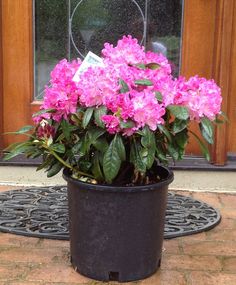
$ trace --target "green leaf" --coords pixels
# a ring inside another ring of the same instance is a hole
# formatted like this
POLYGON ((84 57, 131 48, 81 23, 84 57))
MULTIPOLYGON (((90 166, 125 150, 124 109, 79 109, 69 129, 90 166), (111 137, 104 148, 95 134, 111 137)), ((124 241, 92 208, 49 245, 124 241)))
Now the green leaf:
POLYGON ((136 171, 143 173, 147 172, 146 171, 146 165, 143 160, 141 156, 141 152, 142 148, 140 144, 136 142, 133 142, 135 143, 131 144, 130 158, 130 162, 133 163, 134 166, 136 171))
POLYGON ((206 141, 210 144, 213 144, 213 127, 211 121, 207 118, 202 118, 200 124, 199 124, 201 132, 206 141))
POLYGON ((152 70, 156 70, 160 68, 160 65, 154 62, 152 63, 150 63, 146 64, 146 67, 152 70))
POLYGON ((51 144, 49 148, 49 149, 54 151, 58 153, 63 153, 61 154, 65 153, 65 145, 58 143, 54 144, 51 144))
POLYGON ((3 160, 5 161, 10 159, 20 154, 25 154, 31 146, 31 142, 22 142, 24 143, 20 143, 13 148, 10 152, 4 155, 3 160))
POLYGON ((80 139, 72 148, 71 150, 74 155, 80 154, 79 153, 80 149, 82 145, 82 141, 80 139))
POLYGON ((38 171, 44 168, 46 168, 50 165, 52 164, 53 160, 54 160, 56 161, 54 157, 51 155, 47 155, 42 164, 41 164, 37 167, 36 171, 38 171))
POLYGON ((168 144, 167 149, 170 156, 172 157, 174 161, 179 159, 178 147, 177 149, 176 146, 173 144, 168 144))
POLYGON ((186 130, 189 121, 187 120, 185 120, 175 119, 172 126, 172 130, 174 134, 176 134, 183 131, 185 128, 186 130))
POLYGON ((155 158, 155 148, 149 148, 151 149, 143 148, 142 148, 140 152, 140 155, 144 164, 145 164, 147 169, 150 169, 152 166, 154 162, 155 158))
POLYGON ((42 155, 43 154, 41 150, 34 149, 36 148, 34 147, 33 146, 31 152, 29 148, 29 152, 27 152, 27 158, 29 158, 33 159, 38 157, 42 155))
POLYGON ((117 135, 116 138, 116 143, 117 151, 121 160, 121 161, 125 161, 126 159, 126 152, 124 144, 121 136, 119 135, 117 135))
POLYGON ((49 167, 51 168, 47 171, 47 176, 48 178, 54 176, 58 173, 60 172, 60 171, 63 167, 63 166, 60 162, 56 162, 56 163, 51 166, 53 167, 49 167))
POLYGON ((61 123, 62 130, 64 135, 67 140, 69 140, 71 135, 71 132, 77 129, 77 127, 72 125, 65 120, 62 120, 61 123))
POLYGON ((85 172, 89 172, 90 168, 91 168, 92 164, 90 161, 84 160, 80 159, 82 160, 79 160, 79 167, 81 171, 85 172))
POLYGON ((168 163, 168 158, 167 160, 166 154, 160 147, 159 145, 156 149, 156 153, 158 158, 161 162, 168 163))
POLYGON ((199 144, 199 145, 204 156, 209 162, 210 160, 210 155, 209 151, 207 147, 196 134, 191 131, 189 132, 192 133, 192 134, 196 139, 199 144))
POLYGON ((135 124, 133 121, 129 120, 125 122, 124 121, 120 121, 120 127, 123 129, 127 129, 132 128, 136 125, 135 124))
POLYGON ((165 128, 166 127, 162 125, 158 125, 158 128, 160 131, 162 133, 166 136, 169 142, 173 142, 172 141, 171 133, 167 130, 169 129, 165 128))
POLYGON ((153 85, 152 81, 151 81, 147 79, 141 79, 139 80, 135 80, 134 84, 135 83, 137 85, 148 86, 152 86, 153 85))
POLYGON ((150 127, 145 126, 142 131, 142 135, 141 142, 142 146, 146 148, 155 148, 155 136, 153 132, 148 128, 150 127))
POLYGON ((175 135, 175 140, 177 144, 180 148, 185 149, 186 146, 188 142, 188 137, 187 130, 180 132, 179 133, 175 135))
POLYGON ((87 133, 88 135, 88 143, 90 144, 94 144, 97 139, 103 135, 106 131, 104 129, 96 128, 93 128, 89 129, 87 133))
POLYGON ((15 142, 17 143, 13 143, 9 145, 9 146, 4 149, 4 152, 11 152, 9 151, 14 150, 17 146, 22 144, 22 142, 15 142))
POLYGON ((167 108, 175 117, 181 120, 187 120, 189 117, 189 112, 187 107, 175 105, 169 105, 167 108))
POLYGON ((101 137, 97 139, 93 144, 93 145, 96 149, 102 153, 106 152, 106 150, 107 150, 109 146, 107 140, 105 138, 101 137))
POLYGON ((33 129, 34 129, 34 126, 28 125, 25 126, 18 130, 13 132, 7 132, 3 134, 24 134, 33 129))
POLYGON ((107 108, 105 106, 101 106, 97 108, 96 108, 94 112, 94 116, 96 124, 100 127, 103 128, 105 127, 105 125, 101 119, 102 116, 107 114, 107 108))
POLYGON ((103 175, 100 164, 99 153, 97 152, 96 151, 92 159, 92 172, 96 180, 101 181, 103 181, 103 175))
POLYGON ((81 146, 79 150, 79 155, 82 156, 86 155, 89 151, 91 146, 91 143, 89 143, 88 131, 83 138, 81 140, 81 146))
POLYGON ((125 93, 129 91, 129 88, 126 82, 122 79, 121 80, 120 78, 119 83, 121 86, 120 93, 125 93))
POLYGON ((117 175, 120 169, 121 164, 121 160, 117 150, 116 136, 111 142, 107 150, 104 155, 103 162, 103 170, 105 177, 106 182, 108 183, 112 183, 112 181, 117 175))
POLYGON ((33 118, 41 115, 47 113, 53 113, 57 111, 54 109, 50 108, 48 109, 44 109, 37 112, 32 115, 33 118))
POLYGON ((160 102, 164 101, 163 100, 163 98, 161 92, 156 91, 155 94, 156 99, 160 102))
POLYGON ((92 117, 94 109, 93 108, 90 108, 86 109, 86 110, 83 117, 82 123, 82 127, 85 129, 89 123, 92 117))
POLYGON ((137 68, 145 70, 146 69, 146 65, 144 64, 135 64, 135 68, 136 66, 137 68))

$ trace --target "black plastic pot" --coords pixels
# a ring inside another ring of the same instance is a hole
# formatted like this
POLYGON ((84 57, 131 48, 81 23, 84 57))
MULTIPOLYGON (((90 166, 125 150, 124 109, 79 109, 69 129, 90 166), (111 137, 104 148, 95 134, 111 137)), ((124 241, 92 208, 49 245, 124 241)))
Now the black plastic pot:
POLYGON ((87 184, 71 178, 68 171, 64 170, 63 177, 68 182, 69 221, 71 261, 74 268, 80 273, 88 277, 98 280, 106 281, 113 280, 121 282, 132 281, 142 279, 151 275, 160 267, 162 250, 165 216, 168 186, 173 180, 173 173, 167 168, 158 166, 158 174, 163 180, 156 184, 142 186, 128 187, 117 187, 87 184))

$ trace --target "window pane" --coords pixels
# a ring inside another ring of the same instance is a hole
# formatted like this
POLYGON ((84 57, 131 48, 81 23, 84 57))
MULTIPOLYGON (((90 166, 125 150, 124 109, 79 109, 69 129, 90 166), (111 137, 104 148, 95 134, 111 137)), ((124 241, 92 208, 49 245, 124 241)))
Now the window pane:
POLYGON ((129 34, 137 38, 141 44, 145 46, 147 50, 152 50, 155 52, 161 52, 168 57, 172 64, 173 70, 173 74, 177 75, 179 71, 180 59, 181 34, 182 12, 182 5, 183 0, 83 0, 35 0, 35 98, 39 100, 42 98, 44 86, 48 82, 50 71, 58 60, 65 58, 71 59, 79 57, 82 58, 90 51, 100 55, 104 42, 116 43, 118 39, 125 35, 129 34))
POLYGON ((60 59, 68 57, 68 15, 67 11, 68 7, 67 0, 35 0, 34 10, 35 26, 34 32, 35 36, 35 49, 34 53, 35 59, 35 100, 40 100, 43 96, 43 91, 46 84, 48 83, 50 72, 55 65, 60 59))

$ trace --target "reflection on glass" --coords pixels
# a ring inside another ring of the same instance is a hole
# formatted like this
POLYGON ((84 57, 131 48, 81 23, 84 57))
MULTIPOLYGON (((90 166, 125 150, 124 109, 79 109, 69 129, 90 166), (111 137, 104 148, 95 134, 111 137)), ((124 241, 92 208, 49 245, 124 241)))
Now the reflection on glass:
POLYGON ((35 100, 41 100, 43 96, 43 91, 44 87, 48 82, 49 75, 51 70, 58 60, 65 58, 71 59, 79 57, 83 58, 90 50, 98 55, 100 55, 104 42, 116 43, 118 39, 125 35, 129 34, 137 38, 141 44, 145 46, 147 50, 151 50, 155 52, 160 52, 167 56, 171 62, 173 70, 173 74, 177 75, 179 71, 181 38, 182 6, 183 0, 79 0, 34 0, 35 28, 35 100))

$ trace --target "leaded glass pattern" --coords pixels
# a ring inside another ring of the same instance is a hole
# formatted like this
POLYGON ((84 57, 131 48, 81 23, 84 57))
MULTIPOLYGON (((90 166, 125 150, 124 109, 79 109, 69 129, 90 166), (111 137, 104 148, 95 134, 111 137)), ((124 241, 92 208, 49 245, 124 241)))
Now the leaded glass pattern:
POLYGON ((50 72, 56 63, 61 59, 66 58, 70 60, 78 57, 82 58, 90 51, 100 55, 104 42, 116 43, 118 39, 125 35, 129 34, 137 38, 142 45, 148 50, 156 52, 161 52, 168 57, 172 65, 173 75, 177 75, 180 67, 182 14, 183 6, 183 0, 34 0, 34 32, 35 78, 35 100, 41 100, 43 97, 43 90, 49 79, 50 72))

